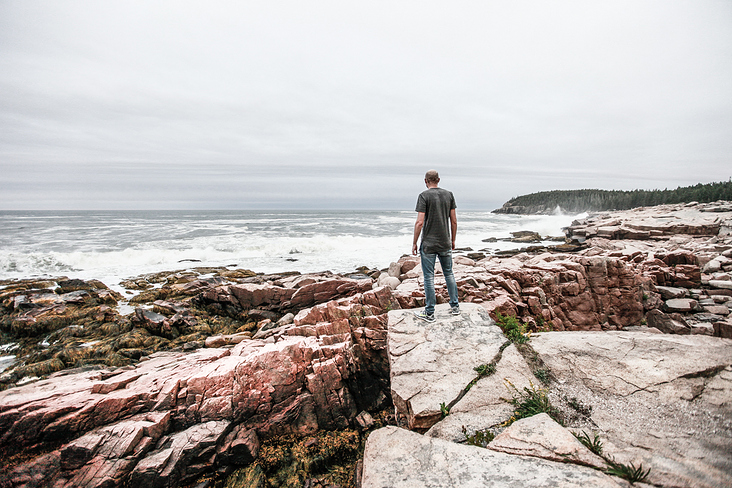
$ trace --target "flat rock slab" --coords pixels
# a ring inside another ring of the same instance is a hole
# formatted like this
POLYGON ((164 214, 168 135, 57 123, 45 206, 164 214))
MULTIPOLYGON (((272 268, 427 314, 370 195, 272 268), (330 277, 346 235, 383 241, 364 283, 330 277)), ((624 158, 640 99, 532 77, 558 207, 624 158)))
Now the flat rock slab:
POLYGON ((592 468, 522 456, 516 456, 473 446, 463 445, 422 435, 394 427, 385 427, 370 434, 365 447, 362 488, 449 488, 453 487, 470 488, 474 487, 511 488, 521 487, 604 488, 628 487, 628 485, 592 468))
POLYGON ((656 289, 661 295, 664 299, 671 299, 682 298, 686 296, 688 292, 688 290, 684 288, 673 287, 661 286, 656 286, 656 289))
POLYGON ((448 304, 436 306, 436 322, 429 323, 417 318, 412 310, 397 310, 389 312, 388 350, 391 369, 391 383, 392 397, 398 413, 407 419, 410 429, 427 430, 441 418, 441 404, 447 406, 459 398, 464 389, 478 375, 473 368, 492 361, 506 339, 485 310, 477 304, 461 304, 461 316, 450 316, 448 304))
POLYGON ((569 462, 601 469, 607 468, 605 461, 587 448, 568 430, 557 423, 547 413, 542 413, 516 421, 500 434, 488 445, 489 449, 510 454, 536 457, 561 462, 569 462))
POLYGON ((464 442, 467 434, 472 435, 477 431, 494 427, 508 420, 513 413, 515 407, 504 399, 512 397, 511 385, 520 391, 537 381, 526 362, 513 344, 504 350, 493 374, 480 379, 450 411, 449 415, 437 423, 428 431, 427 435, 457 442, 464 442))
POLYGON ((690 312, 698 308, 698 303, 695 299, 680 298, 676 298, 665 301, 665 305, 668 311, 673 312, 690 312))
POLYGON ((614 332, 551 332, 533 335, 530 344, 556 379, 554 397, 575 398, 581 403, 592 407, 591 419, 606 447, 605 452, 620 462, 651 469, 647 482, 659 486, 708 488, 732 485, 732 376, 732 340, 701 335, 673 335, 618 331, 614 332))
POLYGON ((709 286, 720 289, 728 289, 732 290, 732 281, 714 280, 710 280, 709 282, 709 286))

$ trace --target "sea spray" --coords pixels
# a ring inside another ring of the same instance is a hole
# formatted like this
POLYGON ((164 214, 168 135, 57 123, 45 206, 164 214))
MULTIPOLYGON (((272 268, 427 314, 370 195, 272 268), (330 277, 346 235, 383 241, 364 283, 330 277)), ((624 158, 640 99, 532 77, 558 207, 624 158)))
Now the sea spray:
MULTIPOLYGON (((66 276, 84 279, 98 279, 113 287, 124 279, 147 273, 213 266, 233 266, 265 273, 288 271, 352 273, 359 265, 382 269, 411 250, 415 213, 410 211, 372 212, 341 211, 323 212, 244 212, 171 212, 0 212, 0 279, 66 276)), ((459 211, 457 246, 487 253, 517 247, 514 243, 502 242, 482 242, 489 238, 509 238, 512 231, 533 230, 544 236, 562 236, 562 228, 570 224, 575 217, 566 215, 534 216, 493 214, 489 212, 459 211)))

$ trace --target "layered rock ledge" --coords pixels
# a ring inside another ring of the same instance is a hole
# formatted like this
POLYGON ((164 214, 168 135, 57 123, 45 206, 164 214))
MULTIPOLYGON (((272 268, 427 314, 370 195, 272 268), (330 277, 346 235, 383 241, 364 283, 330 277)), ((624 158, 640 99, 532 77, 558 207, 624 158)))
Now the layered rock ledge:
POLYGON ((0 392, 0 443, 5 457, 46 446, 58 447, 9 469, 0 479, 1 486, 116 486, 128 483, 144 486, 177 486, 195 481, 201 474, 218 467, 226 471, 252 462, 257 456, 261 439, 284 434, 311 434, 319 430, 342 429, 354 424, 358 412, 381 409, 388 401, 388 366, 385 361, 386 331, 386 310, 399 306, 388 288, 382 288, 302 311, 288 327, 267 339, 241 341, 234 347, 201 349, 195 352, 157 352, 135 366, 113 369, 71 370, 53 374, 49 378, 0 392))

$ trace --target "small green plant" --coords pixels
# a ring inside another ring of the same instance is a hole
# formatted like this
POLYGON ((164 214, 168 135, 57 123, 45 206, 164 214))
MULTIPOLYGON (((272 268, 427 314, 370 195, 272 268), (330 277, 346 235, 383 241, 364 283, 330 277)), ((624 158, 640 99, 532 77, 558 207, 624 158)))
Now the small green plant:
POLYGON ((592 452, 598 456, 602 456, 603 448, 602 443, 598 434, 594 433, 592 439, 589 434, 583 431, 581 433, 573 432, 573 435, 586 447, 592 452))
POLYGON ((542 382, 542 383, 546 385, 549 383, 550 379, 549 374, 549 370, 545 368, 541 368, 534 371, 534 376, 542 382))
POLYGON ((503 316, 500 312, 496 312, 496 323, 509 341, 520 344, 526 343, 529 339, 526 329, 526 325, 521 323, 515 316, 503 316))
POLYGON ((496 369, 496 365, 492 362, 487 364, 483 364, 474 368, 474 369, 479 375, 481 377, 489 376, 495 373, 496 369))
POLYGON ((627 480, 632 484, 645 481, 650 472, 650 468, 644 471, 641 463, 637 468, 632 462, 630 465, 619 463, 612 459, 605 458, 605 461, 609 467, 604 471, 608 474, 620 477, 627 480))
POLYGON ((547 390, 543 389, 536 389, 532 382, 529 387, 524 387, 523 391, 519 391, 510 381, 505 380, 508 388, 512 395, 512 399, 507 401, 515 407, 514 415, 502 425, 507 426, 520 419, 530 417, 542 413, 546 413, 560 425, 565 425, 559 411, 551 405, 547 395, 547 390))
POLYGON ((603 471, 607 474, 623 478, 632 484, 645 481, 650 473, 650 468, 644 470, 642 464, 637 467, 632 463, 629 465, 617 462, 611 457, 603 455, 603 446, 598 434, 592 432, 592 436, 583 430, 582 432, 573 432, 573 435, 586 447, 592 452, 602 458, 608 467, 603 471))
POLYGON ((478 430, 472 435, 468 435, 466 427, 462 425, 462 431, 465 437, 467 444, 484 448, 495 438, 495 434, 488 429, 478 430))
POLYGON ((442 418, 445 418, 448 414, 449 416, 449 408, 443 401, 440 405, 440 409, 442 418))

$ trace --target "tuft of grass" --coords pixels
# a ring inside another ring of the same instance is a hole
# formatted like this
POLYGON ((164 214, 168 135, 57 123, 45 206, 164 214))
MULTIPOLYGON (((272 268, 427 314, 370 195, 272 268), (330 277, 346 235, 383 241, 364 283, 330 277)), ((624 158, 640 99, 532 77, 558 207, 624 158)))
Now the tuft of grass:
POLYGON ((474 370, 478 373, 480 377, 490 376, 496 372, 496 364, 492 363, 483 364, 474 368, 474 370))
POLYGON ((589 434, 583 431, 581 433, 573 432, 573 435, 586 447, 592 452, 598 456, 602 456, 603 448, 602 443, 598 434, 594 433, 592 439, 589 434))
POLYGON ((520 344, 526 343, 529 339, 529 335, 527 333, 525 324, 523 324, 514 316, 503 316, 500 312, 496 312, 496 323, 509 341, 520 344))
POLYGON ((541 381, 545 385, 549 384, 550 380, 549 375, 549 370, 545 368, 541 368, 534 371, 534 376, 541 381))
POLYGON ((442 418, 445 418, 448 414, 449 416, 449 408, 443 401, 440 405, 440 409, 442 418))
POLYGON ((628 481, 632 484, 645 481, 650 472, 650 468, 644 471, 641 463, 637 468, 632 462, 628 465, 614 461, 614 459, 609 459, 605 458, 605 461, 609 467, 604 471, 608 474, 620 477, 628 481))
POLYGON ((603 458, 608 467, 603 471, 607 474, 622 478, 633 484, 637 482, 644 482, 650 473, 650 468, 644 470, 641 463, 637 468, 632 462, 628 465, 617 462, 612 458, 608 457, 603 454, 603 446, 598 434, 592 432, 592 436, 583 430, 582 432, 573 432, 574 436, 593 453, 603 458))
POLYGON ((462 431, 465 437, 467 444, 484 448, 495 438, 495 434, 488 429, 484 429, 475 431, 473 435, 468 435, 466 427, 462 425, 462 431))
POLYGON ((514 415, 502 425, 507 426, 520 419, 530 417, 542 413, 546 413, 560 425, 564 425, 564 422, 559 411, 551 404, 548 398, 548 393, 546 389, 537 389, 531 382, 530 387, 525 387, 520 392, 510 381, 506 380, 507 386, 512 395, 512 399, 507 401, 515 407, 514 415))

